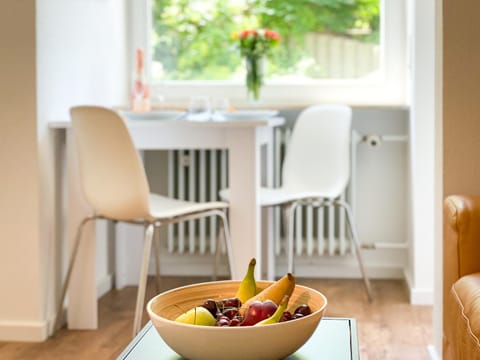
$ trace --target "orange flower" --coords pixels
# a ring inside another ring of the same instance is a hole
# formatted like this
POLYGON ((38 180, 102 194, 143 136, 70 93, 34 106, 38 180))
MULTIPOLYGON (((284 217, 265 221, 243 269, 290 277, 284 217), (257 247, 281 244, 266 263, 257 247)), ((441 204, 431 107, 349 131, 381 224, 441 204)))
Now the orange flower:
POLYGON ((246 29, 237 33, 236 37, 231 37, 235 40, 238 40, 238 45, 240 52, 242 56, 257 57, 261 57, 269 54, 271 48, 279 42, 280 38, 279 34, 277 32, 270 29, 246 29))

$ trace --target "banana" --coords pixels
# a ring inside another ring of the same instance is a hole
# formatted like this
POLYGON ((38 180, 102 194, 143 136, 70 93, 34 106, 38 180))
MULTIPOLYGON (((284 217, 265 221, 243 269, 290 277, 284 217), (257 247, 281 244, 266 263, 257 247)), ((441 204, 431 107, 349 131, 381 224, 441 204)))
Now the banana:
POLYGON ((278 323, 280 320, 282 316, 288 305, 289 300, 290 296, 289 295, 285 295, 282 299, 275 312, 275 313, 268 318, 261 321, 255 324, 254 325, 254 326, 258 326, 271 324, 278 323))
POLYGON ((254 271, 256 263, 256 259, 252 258, 250 262, 245 276, 241 282, 235 296, 240 299, 241 302, 244 303, 249 299, 253 297, 257 292, 256 282, 254 275, 254 271))
POLYGON ((249 303, 258 300, 260 301, 271 300, 277 304, 277 306, 280 304, 284 296, 287 295, 290 297, 295 287, 295 278, 293 274, 289 273, 280 279, 257 294, 246 301, 242 306, 243 311, 248 307, 249 303))

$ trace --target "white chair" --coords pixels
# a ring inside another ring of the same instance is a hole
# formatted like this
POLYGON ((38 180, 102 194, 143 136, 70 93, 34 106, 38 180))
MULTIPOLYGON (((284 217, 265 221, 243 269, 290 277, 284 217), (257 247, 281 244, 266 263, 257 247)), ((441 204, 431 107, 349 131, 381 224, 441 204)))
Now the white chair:
MULTIPOLYGON (((141 325, 151 248, 155 233, 161 225, 170 224, 215 215, 221 217, 231 275, 233 276, 233 258, 228 225, 225 212, 228 206, 226 202, 209 202, 199 203, 183 201, 149 193, 149 187, 143 165, 123 119, 115 112, 109 109, 91 106, 79 106, 71 109, 71 114, 78 155, 81 181, 85 196, 95 214, 83 220, 79 225, 60 299, 54 330, 58 329, 63 309, 63 304, 80 242, 82 229, 88 221, 98 219, 105 219, 143 225, 145 227, 144 248, 136 304, 133 332, 135 336, 140 329, 141 325)), ((159 274, 158 244, 154 240, 157 277, 159 274)))
MULTIPOLYGON (((285 216, 284 221, 287 237, 287 257, 288 271, 293 273, 294 221, 295 210, 301 205, 311 205, 315 207, 323 207, 333 205, 345 209, 360 269, 364 282, 369 300, 372 300, 370 282, 365 272, 352 212, 349 204, 339 197, 346 188, 350 178, 351 134, 351 124, 352 112, 350 107, 342 105, 316 105, 308 108, 301 112, 294 126, 282 168, 282 186, 278 188, 262 188, 259 195, 259 202, 262 207, 281 206, 285 216)), ((219 192, 222 199, 228 201, 230 192, 226 189, 219 192)))

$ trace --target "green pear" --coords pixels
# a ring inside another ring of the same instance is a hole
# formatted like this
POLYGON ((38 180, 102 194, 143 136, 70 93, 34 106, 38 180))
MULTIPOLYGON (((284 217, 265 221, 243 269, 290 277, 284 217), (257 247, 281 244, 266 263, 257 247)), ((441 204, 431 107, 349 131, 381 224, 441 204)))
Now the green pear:
POLYGON ((195 325, 210 326, 216 326, 216 320, 210 312, 206 308, 202 307, 195 307, 182 314, 175 319, 176 322, 195 325))

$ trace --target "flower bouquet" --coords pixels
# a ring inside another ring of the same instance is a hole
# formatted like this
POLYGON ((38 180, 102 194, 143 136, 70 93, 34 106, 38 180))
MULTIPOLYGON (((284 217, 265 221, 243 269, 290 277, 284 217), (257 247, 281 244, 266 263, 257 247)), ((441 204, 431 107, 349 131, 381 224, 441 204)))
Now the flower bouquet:
POLYGON ((263 59, 270 54, 271 48, 278 44, 280 37, 278 33, 272 30, 266 29, 260 29, 256 30, 248 29, 232 35, 233 39, 237 41, 241 56, 245 57, 246 71, 246 81, 249 98, 256 102, 260 97, 260 90, 263 83, 263 59))

